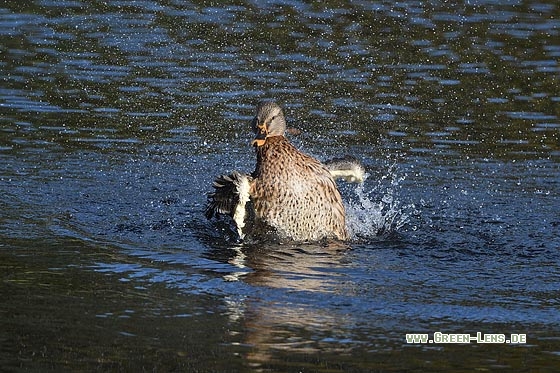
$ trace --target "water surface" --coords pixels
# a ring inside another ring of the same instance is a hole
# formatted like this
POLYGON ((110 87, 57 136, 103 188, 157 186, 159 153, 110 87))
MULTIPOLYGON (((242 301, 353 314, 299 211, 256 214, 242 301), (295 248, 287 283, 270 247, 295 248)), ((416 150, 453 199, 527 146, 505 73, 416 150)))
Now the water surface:
POLYGON ((432 370, 553 371, 560 363, 560 254, 560 178, 559 9, 555 1, 480 1, 454 5, 441 2, 339 2, 330 4, 293 1, 237 2, 229 6, 199 1, 46 1, 3 2, 0 8, 0 192, 0 254, 1 258, 0 363, 7 370, 315 371, 432 370), (347 154, 359 157, 370 173, 363 186, 341 185, 354 238, 347 244, 280 245, 239 243, 227 222, 207 222, 202 212, 214 176, 234 170, 252 171, 254 163, 249 125, 256 102, 271 97, 284 106, 289 124, 303 132, 290 138, 302 150, 323 160, 347 154), (527 344, 406 344, 405 333, 525 333, 527 344))

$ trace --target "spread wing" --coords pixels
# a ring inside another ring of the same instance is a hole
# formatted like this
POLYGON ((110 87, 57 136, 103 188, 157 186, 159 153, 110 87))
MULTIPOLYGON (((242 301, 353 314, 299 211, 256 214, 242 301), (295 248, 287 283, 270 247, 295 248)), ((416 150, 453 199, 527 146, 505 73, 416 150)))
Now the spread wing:
POLYGON ((352 156, 348 155, 342 158, 337 158, 324 162, 325 166, 327 167, 331 174, 334 179, 343 179, 350 183, 362 183, 365 179, 366 175, 365 172, 365 168, 359 160, 352 156))
POLYGON ((233 212, 239 201, 239 195, 235 181, 236 172, 235 172, 230 175, 220 175, 214 180, 213 185, 215 191, 207 194, 208 201, 205 213, 206 218, 209 219, 220 214, 225 214, 233 216, 233 212))
POLYGON ((228 215, 232 217, 237 227, 238 232, 241 238, 244 236, 243 229, 245 227, 247 214, 247 204, 250 199, 250 185, 253 180, 251 176, 236 171, 229 175, 222 175, 216 178, 213 184, 215 191, 208 194, 208 203, 205 212, 205 216, 209 219, 215 216, 217 217, 221 214, 228 215))

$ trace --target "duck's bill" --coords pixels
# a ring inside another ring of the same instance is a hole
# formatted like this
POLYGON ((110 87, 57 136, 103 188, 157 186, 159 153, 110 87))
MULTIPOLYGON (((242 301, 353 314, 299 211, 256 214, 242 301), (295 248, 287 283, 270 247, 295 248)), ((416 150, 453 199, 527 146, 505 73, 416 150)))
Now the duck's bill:
POLYGON ((251 145, 259 147, 265 144, 266 140, 266 138, 261 138, 263 139, 257 138, 256 139, 252 141, 251 145))
POLYGON ((253 147, 254 146, 261 146, 265 144, 268 133, 266 126, 264 124, 262 125, 256 126, 258 131, 255 138, 252 142, 253 147))

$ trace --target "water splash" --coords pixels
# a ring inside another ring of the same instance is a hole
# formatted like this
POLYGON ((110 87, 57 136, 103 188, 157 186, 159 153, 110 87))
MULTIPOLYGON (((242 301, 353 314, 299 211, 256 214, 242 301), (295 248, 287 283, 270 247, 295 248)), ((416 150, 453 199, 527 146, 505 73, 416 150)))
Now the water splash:
POLYGON ((364 182, 357 185, 354 191, 355 197, 345 203, 347 212, 347 227, 352 239, 367 239, 388 236, 396 232, 407 224, 411 215, 411 211, 416 207, 413 204, 403 205, 397 195, 401 183, 406 177, 397 173, 397 164, 393 163, 389 167, 386 173, 372 183, 367 181, 371 175, 367 172, 364 182))

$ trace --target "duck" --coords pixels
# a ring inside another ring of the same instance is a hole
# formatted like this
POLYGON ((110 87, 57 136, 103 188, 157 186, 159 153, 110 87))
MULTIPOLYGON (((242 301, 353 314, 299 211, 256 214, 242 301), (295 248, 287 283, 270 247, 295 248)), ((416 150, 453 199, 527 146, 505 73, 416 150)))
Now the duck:
POLYGON ((282 109, 275 101, 263 101, 257 105, 254 118, 251 125, 255 137, 251 144, 255 148, 256 158, 255 170, 250 174, 237 171, 219 176, 213 182, 214 191, 209 193, 205 214, 208 219, 228 215, 232 218, 241 241, 248 235, 254 236, 271 234, 280 240, 299 241, 318 241, 323 239, 348 240, 349 234, 346 225, 346 213, 340 192, 335 181, 339 179, 358 183, 364 181, 365 169, 356 158, 348 156, 323 163, 313 157, 298 150, 285 136, 287 129, 286 120, 282 109))

